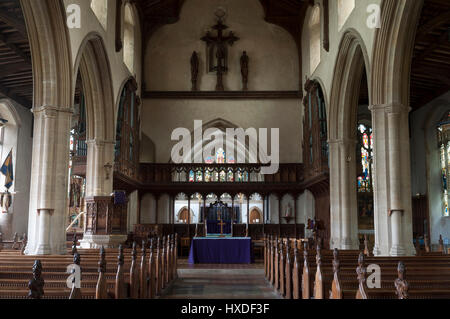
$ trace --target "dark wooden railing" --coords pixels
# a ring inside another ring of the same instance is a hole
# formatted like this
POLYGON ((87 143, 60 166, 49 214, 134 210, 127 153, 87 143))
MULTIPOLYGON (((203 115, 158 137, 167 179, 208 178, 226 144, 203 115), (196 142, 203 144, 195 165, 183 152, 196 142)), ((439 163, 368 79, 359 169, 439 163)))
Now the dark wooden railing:
POLYGON ((225 183, 234 183, 257 182, 265 183, 269 182, 276 183, 298 183, 303 181, 303 164, 280 164, 278 173, 271 175, 262 175, 260 172, 263 165, 259 164, 140 164, 139 181, 144 184, 157 183, 206 183, 210 182, 225 183))

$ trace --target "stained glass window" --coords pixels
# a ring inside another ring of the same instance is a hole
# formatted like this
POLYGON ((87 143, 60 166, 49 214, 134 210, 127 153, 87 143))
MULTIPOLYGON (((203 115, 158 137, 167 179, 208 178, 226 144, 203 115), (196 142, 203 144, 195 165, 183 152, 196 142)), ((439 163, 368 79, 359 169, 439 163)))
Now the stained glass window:
POLYGON ((216 162, 217 164, 221 164, 225 163, 226 156, 224 150, 221 148, 217 151, 216 156, 216 162))
POLYGON ((372 177, 373 165, 372 161, 373 157, 373 136, 372 129, 361 123, 358 128, 359 136, 359 142, 361 158, 361 164, 362 170, 358 176, 358 192, 372 192, 372 177))
POLYGON ((441 185, 442 183, 442 202, 443 216, 448 217, 450 216, 448 201, 449 186, 448 183, 448 175, 450 167, 450 111, 442 119, 438 126, 438 143, 440 155, 441 185))

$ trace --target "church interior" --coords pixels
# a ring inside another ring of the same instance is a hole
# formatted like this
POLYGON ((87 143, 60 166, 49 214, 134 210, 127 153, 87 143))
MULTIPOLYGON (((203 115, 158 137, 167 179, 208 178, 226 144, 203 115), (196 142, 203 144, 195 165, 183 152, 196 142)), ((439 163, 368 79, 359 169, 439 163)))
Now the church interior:
POLYGON ((448 176, 450 167, 450 1, 443 0, 1 0, 0 5, 0 299, 450 299, 450 225, 448 176))

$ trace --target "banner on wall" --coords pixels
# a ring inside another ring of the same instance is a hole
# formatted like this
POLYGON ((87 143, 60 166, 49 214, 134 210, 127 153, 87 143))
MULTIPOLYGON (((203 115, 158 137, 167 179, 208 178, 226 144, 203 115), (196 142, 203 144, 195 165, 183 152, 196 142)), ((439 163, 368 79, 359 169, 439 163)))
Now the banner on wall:
POLYGON ((4 175, 5 175, 5 186, 8 191, 11 186, 12 186, 14 179, 13 171, 13 167, 12 148, 10 152, 8 155, 5 160, 5 161, 0 169, 0 172, 4 175))

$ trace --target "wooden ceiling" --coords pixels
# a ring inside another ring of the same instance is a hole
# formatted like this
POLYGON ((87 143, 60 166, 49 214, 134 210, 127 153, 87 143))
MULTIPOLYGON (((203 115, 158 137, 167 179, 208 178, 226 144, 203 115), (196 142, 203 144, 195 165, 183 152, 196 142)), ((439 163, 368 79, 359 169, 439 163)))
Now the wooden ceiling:
POLYGON ((416 110, 436 98, 450 90, 450 0, 425 0, 419 24, 415 41, 414 53, 411 72, 411 107, 416 110))
POLYGON ((32 69, 32 64, 30 54, 30 48, 25 24, 19 0, 1 0, 0 3, 0 98, 9 98, 28 108, 32 107, 33 86, 32 69))

